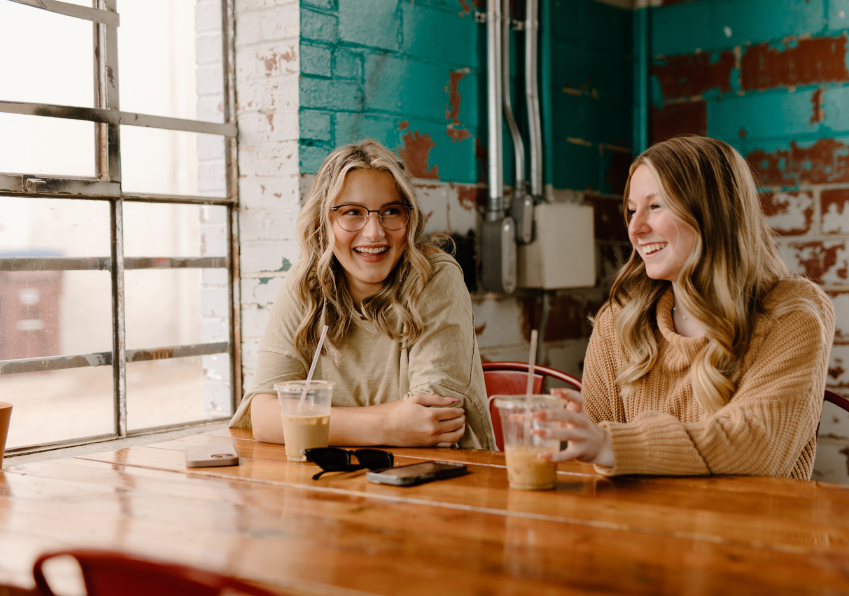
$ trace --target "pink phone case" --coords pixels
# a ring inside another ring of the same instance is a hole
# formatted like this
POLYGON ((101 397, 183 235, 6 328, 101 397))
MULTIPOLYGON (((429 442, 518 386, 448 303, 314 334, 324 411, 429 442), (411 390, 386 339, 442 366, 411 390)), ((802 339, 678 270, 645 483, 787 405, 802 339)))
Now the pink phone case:
POLYGON ((211 467, 228 466, 239 465, 239 458, 236 451, 232 445, 222 445, 218 446, 192 446, 186 447, 185 454, 186 467, 190 468, 211 467))

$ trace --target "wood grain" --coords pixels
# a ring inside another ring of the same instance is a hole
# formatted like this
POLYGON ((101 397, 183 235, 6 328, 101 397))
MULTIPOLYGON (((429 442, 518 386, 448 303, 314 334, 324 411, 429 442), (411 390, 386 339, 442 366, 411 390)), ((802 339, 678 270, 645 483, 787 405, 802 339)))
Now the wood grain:
POLYGON ((284 446, 255 442, 247 432, 226 430, 151 445, 67 459, 16 466, 0 473, 0 585, 30 589, 32 561, 43 551, 75 547, 111 548, 213 570, 300 595, 354 596, 364 594, 830 594, 849 593, 849 491, 807 482, 754 478, 603 478, 583 463, 561 466, 556 491, 532 492, 509 490, 502 453, 438 449, 392 449, 398 465, 430 459, 468 463, 471 475, 410 488, 368 484, 362 472, 329 475, 313 482, 314 465, 287 462, 284 446), (237 468, 185 469, 183 449, 195 444, 232 444, 243 460, 237 468))

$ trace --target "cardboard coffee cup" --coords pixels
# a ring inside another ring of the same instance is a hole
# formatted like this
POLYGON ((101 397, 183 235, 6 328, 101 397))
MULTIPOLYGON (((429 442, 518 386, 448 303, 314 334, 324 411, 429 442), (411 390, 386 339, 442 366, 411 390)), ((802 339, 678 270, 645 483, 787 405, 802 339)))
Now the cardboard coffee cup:
POLYGON ((10 424, 10 420, 12 411, 12 403, 0 402, 0 470, 2 467, 6 441, 10 424))

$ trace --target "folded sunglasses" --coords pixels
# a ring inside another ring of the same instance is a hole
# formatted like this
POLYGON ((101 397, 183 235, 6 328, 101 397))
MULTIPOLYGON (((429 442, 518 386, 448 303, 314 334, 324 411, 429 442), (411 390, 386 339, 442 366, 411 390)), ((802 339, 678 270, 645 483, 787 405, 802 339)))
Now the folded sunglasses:
POLYGON ((374 471, 393 467, 394 461, 392 453, 375 449, 364 449, 350 450, 334 447, 306 449, 304 452, 307 460, 321 467, 322 471, 312 476, 313 480, 318 480, 325 472, 346 472, 367 469, 374 471), (352 463, 352 455, 356 457, 358 463, 352 463))

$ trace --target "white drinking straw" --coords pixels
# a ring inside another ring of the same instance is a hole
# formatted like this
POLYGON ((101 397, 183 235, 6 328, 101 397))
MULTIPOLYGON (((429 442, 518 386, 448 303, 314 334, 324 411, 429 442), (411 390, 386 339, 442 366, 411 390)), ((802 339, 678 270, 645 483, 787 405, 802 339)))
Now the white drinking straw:
POLYGON ((306 397, 309 385, 315 370, 328 329, 328 325, 324 325, 322 331, 307 377, 304 389, 300 398, 297 409, 297 413, 301 411, 306 397))
POLYGON ((534 372, 538 338, 538 330, 532 330, 530 344, 528 376, 526 390, 526 409, 524 423, 524 428, 525 446, 529 445, 530 441, 531 422, 530 419, 531 413, 530 404, 533 393, 534 372))

